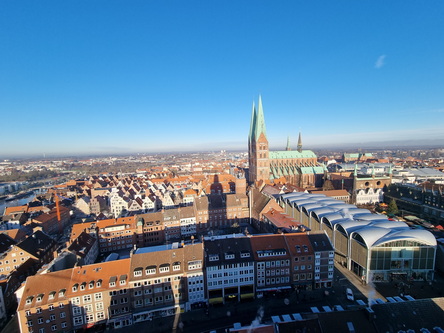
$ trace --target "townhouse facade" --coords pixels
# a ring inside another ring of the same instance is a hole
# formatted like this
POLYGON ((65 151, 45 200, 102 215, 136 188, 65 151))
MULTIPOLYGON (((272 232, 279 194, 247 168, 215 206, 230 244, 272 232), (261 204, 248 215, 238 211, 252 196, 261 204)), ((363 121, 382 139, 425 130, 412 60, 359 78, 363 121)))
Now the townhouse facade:
POLYGON ((238 302, 242 300, 254 297, 254 290, 255 272, 254 261, 250 241, 247 237, 234 237, 229 235, 220 238, 209 237, 205 238, 205 267, 208 304, 214 304, 232 302, 238 302))
POLYGON ((21 332, 67 332, 94 327, 115 329, 129 326, 135 323, 173 315, 207 304, 237 302, 256 297, 260 297, 269 292, 290 291, 302 288, 309 289, 330 286, 333 278, 329 271, 331 246, 327 237, 324 233, 307 234, 301 233, 251 236, 244 235, 208 237, 202 242, 180 243, 136 249, 131 252, 130 258, 81 266, 29 277, 17 294, 19 303, 17 311, 21 332))

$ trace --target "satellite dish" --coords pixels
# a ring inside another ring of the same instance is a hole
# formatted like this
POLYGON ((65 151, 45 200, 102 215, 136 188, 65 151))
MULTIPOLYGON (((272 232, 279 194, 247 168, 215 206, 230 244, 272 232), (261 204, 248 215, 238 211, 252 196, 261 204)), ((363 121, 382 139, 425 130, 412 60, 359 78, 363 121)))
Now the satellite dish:
POLYGON ((48 319, 47 318, 46 323, 49 323, 51 321, 48 319))

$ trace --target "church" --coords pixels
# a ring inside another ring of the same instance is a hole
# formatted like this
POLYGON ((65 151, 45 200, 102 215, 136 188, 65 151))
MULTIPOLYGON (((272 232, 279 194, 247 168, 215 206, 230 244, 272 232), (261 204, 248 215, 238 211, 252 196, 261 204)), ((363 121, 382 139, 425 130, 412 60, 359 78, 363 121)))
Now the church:
POLYGON ((317 157, 313 151, 302 149, 302 141, 300 132, 296 151, 292 150, 288 141, 286 150, 282 151, 270 151, 267 135, 261 97, 260 95, 257 110, 253 101, 250 129, 248 140, 249 168, 249 182, 255 184, 259 182, 272 183, 276 180, 282 180, 284 177, 286 182, 303 188, 312 188, 322 186, 325 170, 324 166, 320 165, 317 161, 317 157))

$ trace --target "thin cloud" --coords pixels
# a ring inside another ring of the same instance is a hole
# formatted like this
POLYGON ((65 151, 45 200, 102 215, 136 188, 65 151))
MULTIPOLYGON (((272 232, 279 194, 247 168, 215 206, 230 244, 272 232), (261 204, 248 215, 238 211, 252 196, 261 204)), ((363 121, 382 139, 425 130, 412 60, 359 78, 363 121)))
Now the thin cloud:
POLYGON ((377 69, 378 69, 382 68, 385 64, 385 61, 386 55, 383 55, 379 56, 376 62, 374 67, 377 69))

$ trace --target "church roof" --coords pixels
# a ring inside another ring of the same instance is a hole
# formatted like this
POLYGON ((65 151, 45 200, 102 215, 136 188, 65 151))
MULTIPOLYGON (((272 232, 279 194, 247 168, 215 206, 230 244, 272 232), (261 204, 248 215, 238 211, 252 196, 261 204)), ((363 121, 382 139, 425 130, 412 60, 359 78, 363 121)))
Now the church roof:
POLYGON ((269 158, 272 159, 287 159, 308 158, 317 158, 317 157, 313 151, 309 150, 302 150, 301 152, 297 151, 270 151, 269 154, 269 158))

